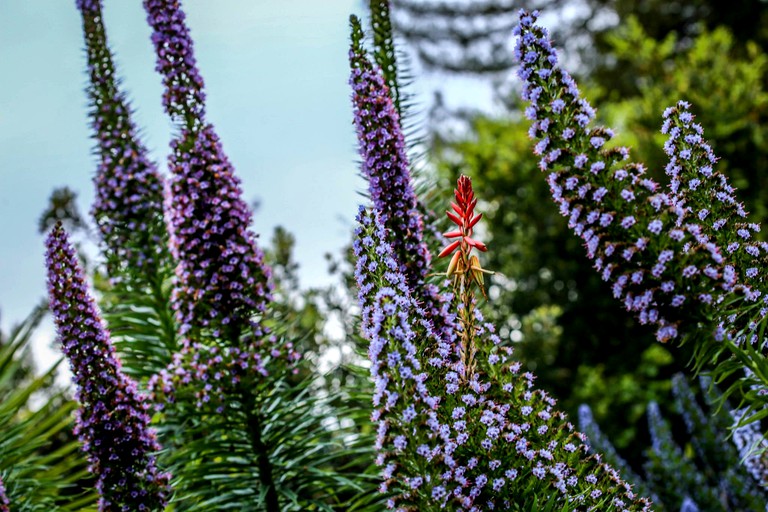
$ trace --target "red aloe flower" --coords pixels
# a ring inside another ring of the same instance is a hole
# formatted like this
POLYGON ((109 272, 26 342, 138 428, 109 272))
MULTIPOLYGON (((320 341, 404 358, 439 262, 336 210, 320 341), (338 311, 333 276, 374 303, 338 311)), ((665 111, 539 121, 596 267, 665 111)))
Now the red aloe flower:
POLYGON ((474 215, 474 209, 477 203, 472 187, 470 178, 462 174, 458 180, 457 187, 454 192, 456 201, 451 203, 453 211, 447 211, 446 214, 453 222, 459 226, 460 229, 444 233, 444 236, 448 238, 458 238, 442 250, 438 257, 444 257, 450 254, 464 243, 471 250, 472 246, 483 252, 487 251, 487 247, 483 243, 471 238, 474 227, 482 217, 482 214, 474 215))
POLYGON ((482 291, 483 285, 483 273, 490 273, 481 267, 477 255, 469 255, 473 248, 485 253, 487 249, 485 244, 472 238, 473 229, 482 217, 482 214, 475 214, 474 210, 477 203, 472 187, 471 180, 468 176, 462 175, 458 178, 457 187, 454 192, 456 201, 451 203, 452 211, 446 211, 447 216, 457 225, 458 229, 444 233, 445 238, 456 239, 446 246, 439 254, 439 259, 453 254, 446 273, 448 276, 468 274, 470 279, 476 281, 482 291))

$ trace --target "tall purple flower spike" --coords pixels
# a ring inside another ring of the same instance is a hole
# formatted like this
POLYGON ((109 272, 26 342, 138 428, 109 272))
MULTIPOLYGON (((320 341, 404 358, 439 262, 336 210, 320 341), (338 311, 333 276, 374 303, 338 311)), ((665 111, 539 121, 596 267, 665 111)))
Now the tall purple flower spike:
POLYGON ((547 173, 552 195, 575 233, 585 241, 587 251, 604 280, 611 282, 614 296, 643 323, 656 324, 659 341, 667 341, 693 329, 700 322, 710 325, 715 317, 714 335, 717 340, 731 335, 739 342, 746 338, 742 328, 754 329, 756 322, 737 321, 735 317, 722 318, 722 303, 728 294, 739 290, 749 302, 761 298, 762 282, 755 259, 761 258, 768 246, 745 242, 758 227, 753 225, 734 224, 742 240, 734 240, 734 230, 721 229, 733 218, 745 216, 743 208, 732 195, 733 190, 722 176, 711 170, 716 159, 684 102, 666 111, 663 131, 671 136, 665 147, 671 159, 667 171, 673 179, 666 191, 656 182, 644 176, 644 166, 627 162, 630 154, 626 148, 605 148, 613 133, 610 129, 590 127, 595 112, 587 101, 581 98, 576 82, 557 64, 557 57, 546 30, 536 25, 537 14, 521 11, 516 54, 521 63, 518 73, 524 83, 523 98, 529 102, 524 114, 532 121, 530 136, 538 140, 533 152, 540 156, 540 168, 547 173), (746 257, 735 252, 744 245, 748 245, 746 257))
POLYGON ((96 191, 92 214, 101 233, 111 277, 118 282, 125 273, 140 281, 155 276, 166 251, 166 233, 163 218, 163 182, 155 166, 148 158, 146 149, 139 139, 136 128, 131 118, 131 108, 124 94, 118 88, 118 82, 103 23, 100 0, 78 0, 77 4, 82 16, 90 81, 87 90, 91 105, 92 126, 97 144, 96 150, 100 160, 94 180, 96 191))
POLYGON ((613 469, 601 463, 599 457, 588 455, 584 436, 574 430, 561 412, 554 410, 555 401, 540 390, 533 389, 533 374, 519 373, 521 364, 510 360, 490 324, 483 324, 482 316, 476 312, 477 335, 482 339, 480 369, 469 382, 461 382, 462 367, 453 346, 436 334, 409 287, 397 261, 390 237, 377 213, 361 210, 354 248, 363 333, 368 340, 374 389, 372 419, 378 423, 377 463, 383 467, 381 491, 393 494, 388 507, 400 510, 444 509, 449 510, 510 510, 523 489, 536 489, 540 496, 554 496, 577 501, 582 509, 650 510, 650 503, 638 497, 613 469))
POLYGON ((263 263, 263 255, 255 242, 256 236, 249 228, 252 213, 242 198, 240 184, 212 126, 207 125, 198 132, 182 134, 183 138, 172 143, 173 151, 169 161, 172 174, 166 208, 172 253, 177 262, 176 272, 177 282, 173 299, 183 334, 194 328, 208 327, 223 330, 231 328, 234 333, 249 323, 257 337, 263 333, 261 327, 251 320, 254 314, 262 314, 271 299, 269 279, 270 269, 263 263))
POLYGON ((89 460, 89 469, 97 478, 97 489, 100 495, 99 509, 103 511, 161 510, 168 503, 170 475, 158 469, 154 453, 161 449, 150 426, 149 405, 138 391, 135 382, 124 374, 94 301, 88 292, 83 273, 77 261, 74 249, 61 225, 57 224, 46 239, 49 301, 62 350, 68 359, 76 388, 76 398, 80 404, 75 431, 89 460))
POLYGON ((163 105, 170 116, 176 121, 188 127, 199 127, 204 122, 205 104, 204 82, 197 68, 191 36, 185 21, 186 17, 179 0, 145 0, 144 5, 150 25, 153 29, 152 40, 156 50, 157 58, 156 70, 163 76, 163 83, 165 90, 163 97, 163 105))
POLYGON ((429 250, 423 239, 424 223, 418 208, 418 203, 412 184, 404 138, 399 117, 380 69, 374 67, 362 46, 363 35, 358 20, 352 19, 352 46, 349 54, 351 70, 350 82, 353 92, 354 119, 358 137, 363 173, 368 180, 370 197, 385 226, 397 235, 391 240, 399 267, 409 285, 423 302, 425 312, 442 336, 450 336, 453 317, 447 309, 452 297, 448 294, 441 297, 436 287, 425 283, 431 260, 429 250))
POLYGON ((9 508, 10 504, 9 500, 7 496, 2 477, 0 477, 0 512, 9 512, 10 510, 9 508))
MULTIPOLYGON (((251 323, 254 314, 263 313, 270 298, 269 269, 263 262, 263 254, 255 244, 256 235, 249 229, 252 213, 242 198, 240 182, 224 152, 213 127, 205 122, 203 82, 197 69, 192 42, 179 1, 169 0, 145 0, 144 4, 153 33, 152 38, 157 54, 157 70, 162 74, 165 87, 164 105, 168 114, 180 124, 181 134, 172 143, 173 154, 168 158, 171 173, 166 208, 172 252, 178 263, 176 274, 178 279, 174 299, 183 334, 193 328, 207 327, 235 332, 238 327, 251 323)), ((257 336, 261 334, 260 326, 252 324, 257 336)))
POLYGON ((170 177, 167 188, 165 208, 172 254, 177 262, 175 286, 172 299, 182 335, 182 348, 167 368, 149 382, 157 400, 173 401, 176 387, 204 379, 208 384, 195 391, 198 406, 211 402, 222 412, 225 388, 239 388, 242 377, 267 373, 266 358, 285 356, 292 363, 300 357, 289 341, 279 346, 260 321, 271 299, 270 268, 263 262, 263 254, 256 244, 256 235, 250 228, 252 212, 243 199, 240 181, 226 155, 213 126, 205 121, 203 81, 196 67, 192 41, 180 3, 173 0, 144 0, 157 56, 157 70, 163 75, 165 109, 181 128, 180 135, 171 143, 172 153, 169 158, 170 177), (244 329, 248 335, 240 339, 244 329))

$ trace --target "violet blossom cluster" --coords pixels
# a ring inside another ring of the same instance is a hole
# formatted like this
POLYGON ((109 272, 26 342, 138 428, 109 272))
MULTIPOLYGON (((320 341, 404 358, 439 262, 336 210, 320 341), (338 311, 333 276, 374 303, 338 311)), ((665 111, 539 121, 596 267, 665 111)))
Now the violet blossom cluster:
POLYGON ((76 388, 76 398, 79 403, 75 433, 79 437, 89 461, 89 469, 96 476, 100 510, 145 511, 161 510, 168 503, 170 475, 159 470, 154 453, 161 449, 150 426, 149 405, 133 380, 124 374, 93 298, 89 295, 82 270, 78 264, 75 251, 61 225, 57 224, 46 239, 46 260, 48 272, 48 287, 50 306, 63 352, 68 359, 76 388))
POLYGON ((711 170, 716 159, 683 101, 667 111, 663 129, 670 137, 665 147, 671 159, 667 171, 673 179, 665 189, 646 175, 642 165, 629 162, 629 149, 607 146, 614 133, 609 129, 590 126, 596 112, 581 96, 576 83, 558 64, 557 56, 546 30, 536 25, 537 13, 522 12, 516 32, 518 36, 516 54, 521 64, 518 73, 524 83, 522 97, 530 103, 524 113, 533 122, 528 134, 538 141, 533 150, 540 158, 539 166, 545 173, 554 199, 574 232, 584 240, 588 254, 604 280, 611 283, 613 295, 643 323, 655 324, 659 341, 673 340, 701 322, 707 325, 715 317, 714 336, 718 341, 733 335, 737 341, 742 327, 723 317, 721 305, 728 294, 739 290, 748 300, 757 301, 762 295, 755 285, 759 279, 756 263, 730 254, 739 249, 756 258, 766 249, 748 241, 757 226, 740 224, 734 217, 743 217, 743 208, 733 199, 733 190, 722 176, 711 170), (746 238, 731 246, 726 225, 737 228, 746 238))
MULTIPOLYGON (((172 151, 168 161, 171 173, 166 200, 166 215, 172 253, 178 264, 176 269, 177 285, 174 294, 174 302, 183 335, 193 328, 207 328, 236 331, 236 327, 251 323, 253 315, 263 313, 270 298, 269 269, 263 262, 263 255, 255 242, 256 235, 249 229, 252 213, 242 197, 240 181, 226 155, 214 127, 204 121, 203 82, 196 67, 192 40, 179 2, 174 0, 145 0, 144 4, 153 33, 152 38, 157 54, 157 69, 163 76, 165 88, 164 104, 169 115, 184 114, 180 120, 181 134, 171 143, 172 151)), ((257 325, 253 325, 257 336, 261 334, 257 325)))
POLYGON ((352 31, 352 44, 349 55, 351 70, 350 83, 353 92, 352 97, 362 172, 367 179, 370 197, 385 226, 393 233, 398 234, 391 241, 400 266, 409 286, 423 296, 425 312, 444 337, 449 335, 453 315, 446 311, 451 298, 441 296, 436 287, 425 282, 431 261, 429 250, 424 240, 424 220, 419 210, 418 201, 413 187, 400 118, 381 70, 372 63, 362 45, 363 33, 358 19, 354 15, 351 19, 352 31))
POLYGON ((91 119, 99 162, 94 181, 96 188, 95 200, 91 212, 99 229, 107 258, 110 277, 118 283, 127 275, 135 282, 145 282, 156 274, 166 255, 166 232, 163 220, 163 182, 153 162, 149 161, 146 148, 139 139, 137 130, 131 118, 131 108, 124 93, 120 91, 111 52, 107 44, 100 0, 77 0, 77 6, 82 15, 88 64, 89 82, 87 90, 91 105, 91 119))
POLYGON ((172 300, 182 336, 180 353, 175 355, 171 364, 151 380, 150 385, 158 400, 165 399, 172 401, 175 388, 192 382, 203 383, 195 392, 198 405, 213 401, 221 411, 219 400, 233 386, 237 387, 245 374, 257 375, 266 373, 266 359, 282 356, 293 362, 299 357, 290 343, 279 345, 261 321, 271 299, 270 271, 256 242, 256 235, 250 228, 253 213, 243 199, 240 181, 224 151, 214 127, 205 121, 203 81, 196 66, 192 41, 180 3, 172 0, 145 0, 145 6, 157 55, 157 70, 162 74, 165 87, 164 103, 167 113, 180 124, 181 132, 171 144, 172 152, 169 158, 170 178, 167 185, 165 209, 172 255, 176 261, 175 282, 172 300))
MULTIPOLYGON (((764 488, 768 488, 768 442, 761 431, 759 422, 753 422, 745 425, 734 427, 732 433, 732 439, 739 453, 740 460, 746 469, 758 484, 764 488)), ((746 411, 737 409, 730 412, 736 426, 742 420, 746 411)))
POLYGON ((148 16, 148 21, 153 30, 152 41, 155 47, 157 58, 156 71, 162 75, 164 88, 163 104, 167 112, 174 120, 191 127, 200 127, 204 122, 205 104, 204 81, 198 70, 191 36, 185 21, 186 17, 179 0, 144 0, 144 6, 148 16))
POLYGON ((377 463, 383 467, 381 491, 392 494, 387 506, 400 511, 445 508, 456 510, 507 510, 531 496, 556 497, 589 510, 650 510, 650 502, 637 496, 613 469, 602 463, 598 455, 589 455, 584 435, 576 431, 561 412, 554 410, 555 400, 542 391, 533 389, 533 374, 520 372, 521 364, 509 359, 510 350, 501 346, 491 324, 484 323, 479 308, 474 315, 478 338, 477 369, 468 381, 459 379, 464 373, 454 347, 437 334, 406 279, 391 242, 392 237, 377 213, 361 209, 354 247, 363 332, 370 342, 369 355, 374 386, 374 421, 378 422, 377 463))
POLYGON ((0 475, 0 512, 9 512, 9 508, 10 504, 9 500, 7 496, 2 477, 0 475))

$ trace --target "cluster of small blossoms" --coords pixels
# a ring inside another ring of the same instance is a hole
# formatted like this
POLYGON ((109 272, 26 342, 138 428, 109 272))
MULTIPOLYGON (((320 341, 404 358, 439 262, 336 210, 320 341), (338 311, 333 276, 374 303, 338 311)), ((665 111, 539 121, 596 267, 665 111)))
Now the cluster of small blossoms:
MULTIPOLYGON (((749 473, 762 488, 768 488, 768 442, 761 431, 759 422, 754 422, 741 426, 735 427, 732 432, 732 439, 739 453, 740 460, 749 473)), ((737 409, 730 412, 735 425, 742 420, 743 416, 746 411, 737 409)))
MULTIPOLYGON (((270 336, 271 347, 265 347, 259 343, 253 343, 246 347, 223 347, 184 340, 181 351, 173 355, 171 363, 167 367, 151 377, 148 383, 152 401, 157 410, 164 410, 165 404, 176 402, 180 390, 189 390, 192 394, 190 398, 197 409, 214 410, 218 413, 224 413, 227 403, 225 398, 239 392, 248 384, 249 379, 258 378, 268 375, 269 357, 278 358, 282 353, 275 347, 276 341, 270 336)), ((299 356, 293 351, 288 359, 295 362, 299 356)))
POLYGON ((254 315, 263 314, 271 298, 269 279, 270 269, 263 263, 263 254, 255 244, 256 235, 249 229, 252 213, 242 198, 240 182, 222 149, 220 141, 212 126, 208 125, 198 132, 183 132, 182 138, 172 143, 173 152, 169 160, 172 177, 169 181, 169 192, 166 214, 169 227, 171 251, 177 262, 176 273, 177 280, 172 299, 177 313, 182 335, 193 329, 206 328, 227 330, 251 324, 256 337, 263 335, 261 327, 252 321, 254 315))
POLYGON ((760 231, 760 225, 746 222, 747 213, 743 204, 735 197, 735 189, 729 184, 725 175, 713 169, 717 160, 710 145, 703 139, 703 127, 694 121, 688 102, 682 101, 675 106, 664 110, 662 132, 670 136, 663 147, 669 158, 665 171, 670 178, 670 189, 676 196, 681 209, 679 223, 687 222, 698 225, 702 229, 697 239, 706 247, 717 247, 727 263, 723 265, 723 279, 722 290, 727 293, 737 289, 747 302, 757 303, 757 314, 738 325, 735 318, 721 319, 719 328, 735 339, 736 344, 741 344, 748 336, 751 343, 755 344, 758 336, 755 332, 759 321, 768 313, 765 303, 768 298, 762 291, 765 287, 765 278, 763 269, 768 261, 768 244, 753 239, 755 233, 760 231))
POLYGON ((176 121, 186 125, 199 127, 203 120, 205 112, 205 103, 204 82, 198 70, 191 36, 185 21, 186 16, 181 7, 180 0, 144 0, 144 6, 147 13, 149 23, 153 30, 152 41, 155 47, 157 58, 156 70, 162 75, 164 88, 163 105, 170 116, 176 121))
POLYGON ((87 89, 91 104, 91 118, 100 161, 94 180, 96 191, 92 212, 105 247, 110 277, 117 283, 126 275, 139 282, 146 282, 147 276, 155 276, 166 254, 166 231, 163 219, 163 182, 155 166, 148 158, 146 149, 139 139, 136 128, 132 121, 130 107, 125 96, 118 88, 114 63, 106 39, 100 0, 77 0, 77 6, 82 16, 90 82, 87 89))
POLYGON ((648 459, 644 466, 649 483, 658 490, 664 503, 672 510, 681 507, 686 497, 696 504, 719 504, 720 490, 708 486, 703 472, 698 470, 695 464, 684 455, 683 451, 673 438, 669 423, 662 417, 657 402, 650 402, 647 408, 649 430, 652 444, 650 449, 646 453, 648 459))
POLYGON ((9 512, 10 503, 7 496, 2 477, 0 477, 0 512, 9 512))
POLYGON ((104 511, 161 510, 168 502, 170 475, 158 470, 154 453, 160 449, 153 431, 149 426, 148 403, 138 391, 135 382, 124 374, 94 301, 88 292, 83 273, 76 259, 75 251, 59 223, 49 235, 46 241, 47 251, 46 255, 50 307, 63 351, 68 359, 76 388, 76 398, 80 404, 77 416, 76 432, 88 457, 90 470, 97 478, 97 489, 100 495, 99 508, 104 511))
POLYGON ((289 342, 280 347, 259 320, 271 300, 270 270, 263 261, 263 254, 256 244, 256 236, 250 228, 252 212, 243 199, 239 180, 223 149, 213 126, 205 121, 203 82, 196 67, 192 42, 179 1, 146 0, 144 4, 153 33, 152 37, 157 53, 157 70, 163 75, 165 88, 164 104, 168 114, 180 124, 181 134, 173 141, 169 165, 171 176, 167 186, 165 210, 172 254, 176 261, 176 279, 172 300, 182 336, 181 350, 168 368, 151 381, 151 389, 157 394, 167 395, 178 385, 193 382, 206 382, 196 393, 198 403, 205 403, 225 392, 230 383, 237 384, 244 373, 256 375, 265 372, 265 358, 282 355, 293 362, 299 357, 289 342))
MULTIPOLYGON (((712 236, 714 214, 710 216, 700 204, 706 194, 730 190, 723 180, 706 176, 714 158, 695 127, 689 124, 690 114, 677 108, 667 114, 678 116, 665 124, 668 129, 676 122, 688 127, 671 130, 668 151, 674 156, 668 170, 678 175, 665 192, 657 182, 645 177, 642 165, 627 162, 630 154, 626 148, 605 148, 613 134, 610 129, 589 127, 595 113, 587 101, 581 98, 576 82, 557 65, 557 57, 546 30, 535 24, 537 14, 523 11, 516 31, 518 38, 516 53, 521 63, 518 73, 524 83, 523 96, 530 104, 524 112, 533 122, 529 134, 538 141, 533 151, 540 157, 540 169, 549 172, 548 179, 553 197, 575 233, 585 241, 587 251, 604 280, 611 282, 613 294, 643 323, 656 324, 659 341, 671 340, 697 323, 717 316, 715 309, 737 286, 756 297, 757 293, 741 286, 744 272, 731 261, 726 248, 719 245, 721 237, 712 236), (676 142, 682 132, 683 144, 676 142)), ((737 329, 722 323, 715 330, 716 340, 737 329)), ((723 218, 727 221, 731 210, 722 209, 723 218)))
POLYGON ((436 287, 424 282, 430 267, 431 256, 424 240, 424 221, 419 209, 411 178, 404 136, 397 111, 380 69, 372 63, 362 45, 363 36, 359 21, 354 16, 351 21, 352 27, 352 44, 349 55, 351 70, 350 83, 353 92, 352 97, 355 123, 362 162, 362 171, 367 179, 370 197, 385 226, 393 233, 398 233, 391 242, 409 286, 424 297, 424 310, 443 337, 449 334, 452 315, 447 312, 451 297, 442 297, 436 287))
POLYGON ((579 428, 588 438, 588 443, 592 452, 602 454, 606 463, 617 469, 624 479, 633 485, 634 490, 640 494, 649 497, 654 503, 658 504, 660 500, 646 484, 645 482, 629 465, 618 453, 613 445, 610 441, 603 433, 594 418, 591 410, 589 406, 585 404, 580 404, 578 411, 578 424, 579 428))
POLYGON ((478 365, 470 380, 461 380, 464 370, 454 348, 436 334, 402 272, 391 243, 392 238, 377 213, 361 210, 354 249, 364 336, 370 341, 369 352, 374 388, 374 421, 378 422, 377 461, 383 468, 382 491, 390 493, 389 508, 404 511, 444 508, 458 510, 506 510, 532 496, 544 497, 561 496, 563 503, 574 502, 586 510, 650 510, 650 503, 638 497, 613 469, 600 462, 600 456, 588 455, 584 436, 573 429, 562 413, 554 410, 555 400, 533 387, 533 374, 520 372, 520 363, 511 361, 490 324, 484 324, 479 310, 475 313, 476 335, 483 339, 478 344, 478 365))

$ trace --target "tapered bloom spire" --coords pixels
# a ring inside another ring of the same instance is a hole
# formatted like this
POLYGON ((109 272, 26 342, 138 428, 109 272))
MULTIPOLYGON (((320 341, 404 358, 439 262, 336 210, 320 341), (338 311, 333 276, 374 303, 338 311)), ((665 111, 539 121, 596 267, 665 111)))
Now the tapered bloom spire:
POLYGON ((221 399, 240 387, 241 377, 266 373, 265 359, 282 355, 294 362, 298 357, 290 341, 279 345, 261 320, 271 299, 270 268, 263 262, 263 254, 256 243, 257 236, 250 228, 253 213, 243 199, 240 181, 224 151, 214 127, 205 120, 203 81, 197 68, 190 34, 180 2, 176 0, 145 0, 144 4, 157 56, 157 69, 162 75, 165 88, 164 103, 167 112, 180 128, 179 136, 171 142, 172 153, 169 157, 170 177, 167 190, 165 207, 172 255, 176 261, 176 277, 172 300, 182 335, 182 348, 167 369, 151 380, 150 386, 158 399, 172 401, 177 386, 206 380, 207 385, 198 387, 195 391, 198 406, 210 402, 221 410, 221 399))
POLYGON ((729 294, 737 290, 749 301, 755 302, 762 296, 756 263, 734 252, 741 247, 752 258, 762 257, 764 250, 760 245, 746 242, 758 227, 731 220, 746 215, 724 179, 712 171, 716 159, 684 102, 666 111, 663 131, 670 136, 665 148, 671 158, 666 170, 672 179, 666 190, 658 183, 646 177, 642 165, 628 162, 629 154, 626 148, 607 148, 613 133, 608 129, 590 126, 595 110, 582 98, 573 79, 557 65, 557 56, 546 31, 535 23, 537 15, 522 11, 516 52, 521 64, 518 74, 524 81, 523 97, 531 104, 524 113, 533 122, 529 133, 537 142, 533 152, 540 156, 540 168, 547 172, 552 195, 575 233, 585 241, 587 252, 604 279, 612 284, 613 294, 643 323, 656 324, 659 341, 667 341, 704 326, 710 326, 719 341, 730 335, 738 342, 748 337, 741 332, 749 321, 726 318, 722 304, 729 294), (729 222, 735 229, 721 229, 729 222), (735 240, 735 232, 746 238, 735 240))
POLYGON ((262 313, 270 299, 269 268, 263 263, 263 254, 255 244, 256 235, 249 229, 252 213, 243 199, 239 180, 221 145, 213 126, 205 122, 203 81, 197 69, 192 42, 180 3, 175 0, 145 0, 144 4, 153 33, 152 38, 157 54, 157 70, 161 73, 165 87, 164 104, 169 115, 180 124, 181 134, 172 143, 173 152, 169 158, 171 176, 166 208, 172 253, 177 262, 174 301, 183 334, 195 327, 234 331, 250 323, 259 336, 261 328, 253 322, 253 316, 262 313))
POLYGON ((453 346, 436 334, 402 272, 387 229, 377 213, 361 210, 354 249, 363 332, 370 342, 369 353, 375 390, 373 419, 378 422, 377 461, 383 468, 382 490, 394 495, 388 506, 401 510, 449 509, 454 510, 507 510, 531 495, 577 502, 586 509, 650 510, 648 502, 638 498, 616 472, 599 461, 599 457, 588 455, 584 438, 554 407, 555 401, 542 391, 533 389, 533 374, 520 372, 521 365, 509 359, 510 350, 503 348, 491 325, 484 323, 480 312, 473 309, 471 322, 462 320, 459 329, 471 333, 477 356, 471 376, 465 372, 466 363, 453 346))
POLYGON ((440 296, 435 286, 425 283, 431 259, 423 234, 424 225, 412 183, 400 119, 381 70, 372 63, 362 45, 363 33, 358 19, 353 16, 351 20, 352 30, 352 43, 349 56, 351 69, 350 83, 353 92, 352 97, 359 150, 362 161, 362 171, 368 182, 368 190, 374 206, 387 229, 398 235, 391 240, 400 269, 411 288, 417 291, 424 302, 424 310, 441 336, 449 336, 452 317, 446 309, 450 296, 440 296))
POLYGON ((353 46, 350 52, 351 76, 350 81, 353 91, 353 103, 363 172, 368 180, 370 196, 385 226, 402 234, 392 243, 403 266, 402 270, 411 285, 421 283, 425 277, 430 263, 430 255, 423 238, 423 222, 417 207, 417 200, 412 186, 404 139, 397 112, 389 95, 389 91, 379 70, 375 68, 360 45, 361 33, 353 33, 353 46))
POLYGON ((96 192, 92 213, 100 232, 111 277, 118 282, 127 274, 133 282, 143 282, 157 274, 158 268, 167 253, 166 233, 163 218, 163 182, 155 166, 148 158, 146 149, 139 139, 136 128, 131 118, 131 108, 124 94, 119 90, 114 63, 106 39, 100 0, 78 0, 77 4, 82 16, 89 76, 88 94, 91 108, 90 115, 99 158, 99 164, 94 180, 96 192))
POLYGON ((74 249, 59 223, 51 232, 46 240, 49 300, 62 350, 68 359, 76 388, 76 398, 80 404, 77 416, 76 432, 88 457, 91 471, 97 478, 97 489, 100 495, 99 508, 104 511, 160 510, 167 504, 169 493, 169 475, 157 469, 154 453, 160 449, 153 430, 149 426, 148 404, 138 391, 135 382, 124 374, 94 301, 88 292, 83 273, 77 261, 74 249))
POLYGON ((153 28, 152 41, 156 49, 157 59, 156 70, 162 75, 164 88, 163 105, 170 116, 176 121, 190 126, 201 126, 205 112, 205 103, 204 82, 198 70, 191 36, 185 21, 186 17, 179 0, 145 0, 144 4, 150 26, 153 28))

